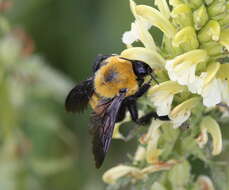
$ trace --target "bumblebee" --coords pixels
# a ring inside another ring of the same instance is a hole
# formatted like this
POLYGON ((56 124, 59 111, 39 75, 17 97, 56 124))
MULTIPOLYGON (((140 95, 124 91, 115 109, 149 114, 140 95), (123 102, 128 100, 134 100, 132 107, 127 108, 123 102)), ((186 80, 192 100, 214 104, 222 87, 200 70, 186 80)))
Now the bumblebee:
POLYGON ((66 110, 69 112, 81 112, 85 110, 88 104, 90 104, 93 110, 91 117, 92 128, 91 131, 93 138, 92 142, 93 146, 93 152, 97 169, 100 168, 104 160, 110 145, 114 128, 116 122, 122 121, 125 117, 126 111, 129 110, 132 120, 138 124, 144 125, 150 122, 153 117, 162 120, 169 120, 168 116, 158 116, 155 112, 151 112, 139 118, 137 108, 137 99, 145 94, 150 87, 150 84, 152 80, 156 81, 153 74, 153 71, 149 65, 139 60, 132 60, 121 57, 117 55, 98 55, 93 65, 93 75, 86 80, 76 85, 69 93, 66 99, 65 104, 66 110), (146 76, 150 76, 150 80, 144 83, 146 76))

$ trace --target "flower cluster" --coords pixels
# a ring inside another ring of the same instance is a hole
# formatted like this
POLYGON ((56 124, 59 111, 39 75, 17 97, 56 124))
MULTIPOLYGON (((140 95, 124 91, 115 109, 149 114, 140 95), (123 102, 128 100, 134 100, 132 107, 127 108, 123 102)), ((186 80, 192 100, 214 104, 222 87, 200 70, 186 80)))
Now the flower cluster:
MULTIPOLYGON (((123 34, 122 40, 128 48, 121 52, 121 56, 132 59, 141 60, 149 64, 154 70, 160 84, 156 85, 152 85, 147 95, 146 104, 157 112, 161 116, 169 114, 170 122, 153 121, 150 126, 148 132, 139 139, 140 144, 133 161, 134 166, 120 166, 113 168, 104 175, 104 181, 113 183, 118 178, 125 176, 131 176, 136 179, 146 177, 142 173, 146 167, 155 167, 161 164, 161 168, 172 161, 174 164, 169 166, 173 168, 168 175, 178 168, 190 167, 190 163, 186 163, 185 159, 192 155, 206 161, 206 154, 203 149, 206 145, 208 141, 208 132, 212 137, 212 155, 218 155, 222 150, 222 137, 219 125, 216 117, 211 113, 215 110, 220 112, 219 105, 229 106, 229 63, 227 63, 229 48, 229 0, 169 0, 170 7, 165 0, 155 0, 154 2, 158 9, 144 5, 136 5, 135 1, 130 0, 130 7, 135 19, 131 26, 131 30, 123 34), (155 41, 151 33, 151 29, 157 27, 163 34, 161 42, 155 41), (177 142, 182 148, 182 153, 175 150, 177 142), (184 127, 189 126, 188 130, 183 132, 176 128, 184 127), (143 46, 139 47, 135 47, 136 42, 140 42, 143 46), (142 168, 136 168, 140 162, 142 168), (112 174, 117 172, 117 173, 113 179, 112 174), (182 159, 177 156, 179 154, 182 159)), ((197 186, 206 182, 210 184, 208 189, 214 189, 210 179, 205 176, 200 176, 195 183, 197 186)), ((159 184, 155 183, 151 189, 167 189, 159 184)), ((186 185, 191 181, 187 181, 182 184, 186 185)))

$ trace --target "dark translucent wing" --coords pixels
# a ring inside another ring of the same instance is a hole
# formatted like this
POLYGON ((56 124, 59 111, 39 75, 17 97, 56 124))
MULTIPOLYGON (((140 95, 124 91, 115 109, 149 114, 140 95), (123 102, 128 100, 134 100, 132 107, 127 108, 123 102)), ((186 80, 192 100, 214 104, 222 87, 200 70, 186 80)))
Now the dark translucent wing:
POLYGON ((95 111, 92 116, 92 121, 93 129, 92 127, 93 141, 93 152, 95 159, 97 169, 98 168, 100 168, 104 160, 106 154, 109 148, 113 132, 116 119, 118 112, 120 108, 121 104, 125 97, 125 94, 121 94, 112 100, 110 100, 102 103, 96 107, 95 111))
POLYGON ((90 98, 93 94, 94 91, 93 86, 93 79, 91 78, 87 80, 80 83, 73 88, 69 93, 65 101, 65 107, 67 111, 72 112, 80 112, 84 110, 87 106, 90 98))

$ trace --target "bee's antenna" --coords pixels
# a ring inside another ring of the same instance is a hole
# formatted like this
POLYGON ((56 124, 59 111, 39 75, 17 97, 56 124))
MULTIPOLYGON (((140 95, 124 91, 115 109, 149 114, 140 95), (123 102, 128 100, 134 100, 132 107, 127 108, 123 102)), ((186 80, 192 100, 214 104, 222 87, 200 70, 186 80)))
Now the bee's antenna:
POLYGON ((153 79, 158 85, 159 83, 153 75, 152 73, 150 75, 152 80, 153 79))

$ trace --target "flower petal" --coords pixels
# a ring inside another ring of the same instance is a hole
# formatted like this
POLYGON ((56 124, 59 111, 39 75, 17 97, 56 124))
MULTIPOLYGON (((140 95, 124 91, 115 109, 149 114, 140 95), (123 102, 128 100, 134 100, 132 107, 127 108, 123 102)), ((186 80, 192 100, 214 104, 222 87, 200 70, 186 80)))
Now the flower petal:
POLYGON ((167 61, 165 68, 167 69, 168 73, 169 76, 171 80, 176 81, 180 84, 183 85, 187 85, 195 81, 196 78, 195 73, 196 69, 196 65, 202 62, 208 61, 207 60, 208 58, 207 53, 205 50, 197 49, 198 50, 193 50, 183 54, 176 57, 172 60, 167 61))
POLYGON ((103 181, 109 184, 113 184, 120 178, 124 176, 125 176, 129 175, 135 178, 140 179, 144 177, 144 176, 139 169, 134 167, 124 165, 121 165, 114 167, 105 172, 103 176, 103 181))
POLYGON ((216 75, 220 68, 220 64, 219 62, 216 62, 214 63, 209 64, 208 68, 207 66, 207 75, 204 82, 205 85, 209 83, 210 81, 214 79, 216 75))
POLYGON ((151 95, 156 92, 159 91, 166 91, 164 90, 171 92, 173 94, 175 94, 181 92, 185 89, 185 86, 183 86, 174 81, 166 81, 164 82, 163 82, 158 85, 156 85, 150 88, 148 94, 151 95))
POLYGON ((189 91, 193 93, 201 94, 204 84, 204 81, 207 75, 207 73, 206 72, 202 72, 200 76, 195 76, 194 82, 193 80, 191 83, 187 84, 188 86, 189 91))
POLYGON ((158 120, 154 120, 156 121, 152 122, 147 132, 147 134, 143 135, 140 139, 140 143, 143 144, 147 144, 152 137, 153 139, 154 134, 154 131, 160 127, 163 122, 164 121, 158 120))
POLYGON ((121 52, 121 56, 125 58, 136 60, 140 60, 143 61, 148 64, 153 68, 160 67, 165 64, 165 61, 162 56, 155 51, 152 51, 152 50, 140 47, 133 47, 135 48, 131 48, 124 50, 125 51, 121 52))
POLYGON ((221 91, 220 89, 221 94, 222 102, 226 103, 229 107, 229 82, 225 80, 219 80, 220 84, 220 87, 221 91))
POLYGON ((167 91, 158 91, 154 93, 151 97, 152 98, 150 98, 156 108, 157 112, 158 115, 160 116, 164 116, 169 114, 174 95, 167 91))
POLYGON ((207 53, 206 51, 201 49, 196 49, 198 50, 193 50, 178 56, 173 59, 172 61, 174 65, 175 66, 182 63, 189 62, 193 64, 196 64, 207 61, 208 57, 207 53))
POLYGON ((180 85, 177 83, 173 81, 168 81, 164 82, 159 84, 161 85, 156 85, 150 88, 148 94, 148 95, 150 99, 156 107, 157 111, 157 113, 159 116, 168 115, 170 111, 173 98, 174 94, 181 92, 185 89, 185 87, 180 85))
POLYGON ((177 161, 171 160, 169 160, 169 161, 156 164, 152 165, 142 169, 142 173, 145 174, 149 174, 159 171, 168 170, 172 168, 176 163, 177 165, 177 161))
POLYGON ((141 16, 146 19, 153 25, 157 27, 167 35, 167 36, 171 38, 175 35, 176 31, 175 29, 166 17, 164 17, 164 15, 154 8, 153 8, 149 6, 142 5, 138 5, 137 7, 136 5, 136 13, 140 16, 141 16))
POLYGON ((183 3, 182 0, 169 0, 169 4, 175 7, 183 3))
POLYGON ((127 40, 123 39, 127 42, 129 42, 129 44, 128 44, 123 41, 125 44, 130 45, 130 42, 132 42, 131 44, 135 41, 140 40, 146 48, 147 48, 151 49, 156 50, 156 46, 154 40, 152 36, 149 32, 148 30, 151 28, 152 24, 151 24, 145 19, 137 15, 136 10, 136 3, 132 0, 130 0, 130 7, 133 14, 136 20, 135 23, 138 35, 137 36, 138 38, 134 40, 134 38, 130 35, 132 34, 126 34, 124 33, 123 37, 133 39, 130 41, 131 40, 127 40))
POLYGON ((139 39, 139 34, 137 30, 137 27, 135 23, 132 23, 131 26, 131 30, 124 33, 122 37, 122 42, 127 45, 130 45, 139 39))
POLYGON ((139 146, 138 147, 134 157, 134 163, 141 161, 145 159, 146 151, 146 149, 142 146, 141 145, 139 146))
POLYGON ((221 64, 220 67, 219 71, 217 73, 217 77, 223 80, 227 80, 229 83, 229 63, 224 63, 226 64, 221 64))
POLYGON ((193 97, 183 102, 174 108, 173 109, 169 115, 170 119, 171 119, 173 124, 174 124, 173 127, 176 128, 178 127, 183 123, 190 117, 191 113, 191 111, 200 101, 201 100, 200 97, 193 97))
POLYGON ((214 119, 209 116, 205 117, 204 117, 200 124, 201 130, 206 129, 207 129, 208 133, 212 136, 213 142, 213 148, 212 153, 213 155, 217 155, 221 153, 222 149, 222 136, 220 128, 218 124, 214 119))
POLYGON ((219 81, 218 79, 215 79, 213 80, 204 87, 201 93, 201 94, 203 98, 203 104, 208 107, 212 107, 221 102, 221 92, 219 81))
POLYGON ((158 162, 159 160, 159 155, 161 154, 161 150, 157 148, 158 141, 160 136, 160 131, 158 129, 154 129, 153 132, 153 134, 149 140, 147 145, 146 152, 146 159, 148 163, 153 164, 158 162))
POLYGON ((206 128, 202 128, 201 131, 201 132, 197 138, 196 137, 196 141, 200 148, 203 148, 204 146, 204 144, 205 146, 208 140, 207 131, 207 129, 206 128))
POLYGON ((146 22, 145 23, 145 19, 141 18, 139 18, 136 20, 137 26, 138 24, 139 34, 139 39, 143 44, 146 48, 151 49, 156 51, 156 49, 157 49, 153 38, 149 32, 148 30, 150 29, 151 25, 147 27, 148 26, 144 26, 146 22))
POLYGON ((169 7, 166 0, 155 0, 154 4, 156 5, 162 14, 163 15, 168 19, 170 18, 170 12, 169 7))

